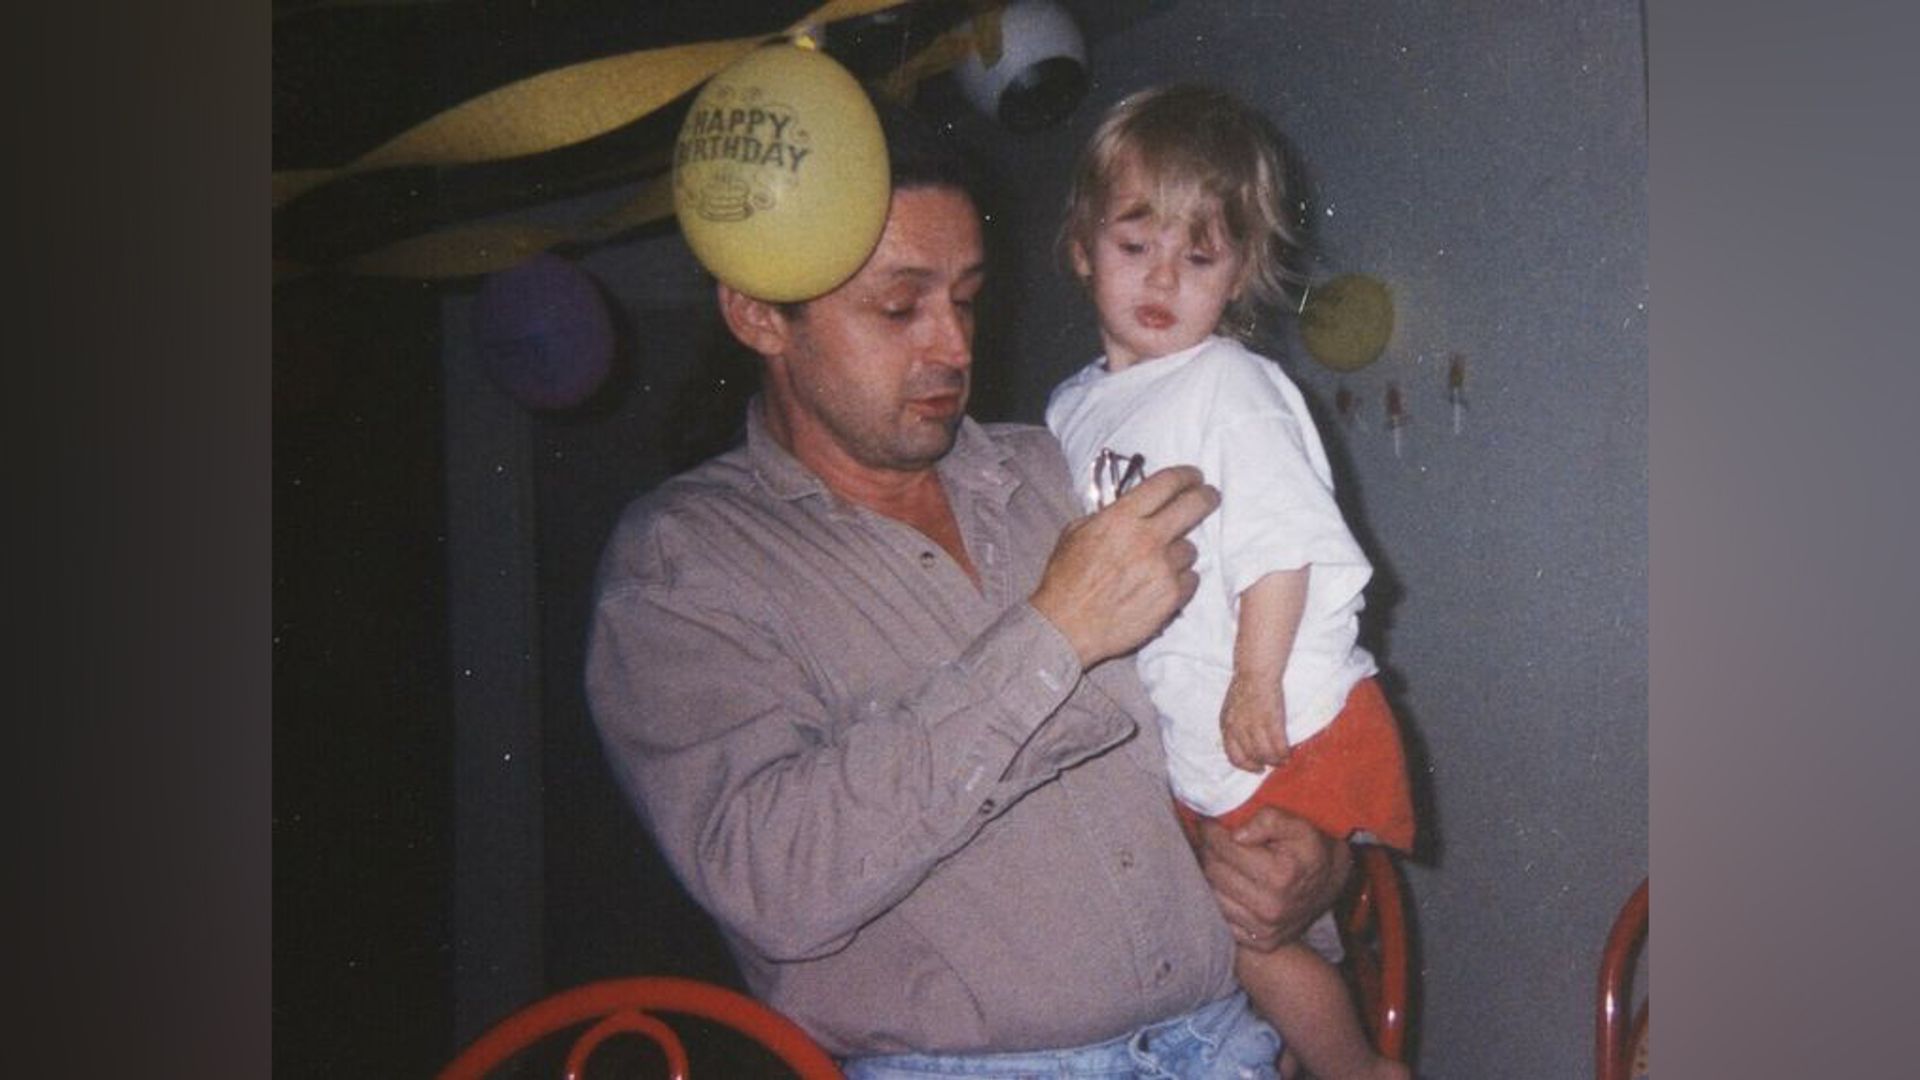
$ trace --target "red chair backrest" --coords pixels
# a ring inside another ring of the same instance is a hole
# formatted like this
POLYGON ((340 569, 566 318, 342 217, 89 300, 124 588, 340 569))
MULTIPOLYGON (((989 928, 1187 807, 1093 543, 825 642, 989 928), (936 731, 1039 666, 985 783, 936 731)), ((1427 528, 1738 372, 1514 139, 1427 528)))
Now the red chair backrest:
POLYGON ((1409 933, 1402 885, 1393 858, 1384 847, 1366 844, 1354 846, 1356 870, 1352 884, 1335 908, 1346 956, 1341 965, 1357 994, 1363 1019, 1379 1054, 1396 1061, 1406 1061, 1411 970, 1409 933))
POLYGON ((1642 1003, 1630 1026, 1626 1021, 1634 962, 1647 935, 1649 916, 1649 881, 1644 879, 1621 907, 1611 928, 1602 954, 1596 1012, 1596 1075, 1599 1080, 1628 1080, 1633 1066, 1632 1051, 1642 1041, 1648 1022, 1650 999, 1642 1003))
MULTIPOLYGON (((439 1073, 438 1080, 483 1080, 495 1069, 552 1034, 597 1020, 576 1037, 567 1057, 566 1078, 578 1080, 588 1058, 611 1036, 628 1033, 648 1038, 660 1046, 674 1080, 687 1080, 687 1055, 675 1033, 653 1013, 664 1012, 689 1015, 720 1023, 760 1043, 803 1080, 844 1080, 835 1062, 799 1026, 753 999, 721 987, 682 978, 638 977, 597 982, 557 993, 504 1018, 468 1046, 439 1073)), ((1394 1060, 1406 1060, 1410 979, 1410 946, 1403 889, 1393 858, 1378 845, 1356 845, 1354 881, 1335 908, 1346 956, 1342 966, 1359 995, 1362 1015, 1379 1053, 1394 1060)))
POLYGON ((601 981, 563 991, 530 1005, 500 1021, 463 1050, 439 1075, 437 1080, 482 1080, 504 1063, 553 1034, 593 1021, 573 1042, 566 1061, 565 1077, 578 1080, 592 1054, 610 1037, 623 1034, 639 1035, 654 1042, 665 1056, 673 1080, 687 1080, 687 1053, 673 1030, 654 1012, 689 1015, 718 1023, 758 1042, 803 1080, 843 1080, 836 1063, 796 1024, 751 998, 727 989, 688 979, 668 977, 641 977, 601 981))

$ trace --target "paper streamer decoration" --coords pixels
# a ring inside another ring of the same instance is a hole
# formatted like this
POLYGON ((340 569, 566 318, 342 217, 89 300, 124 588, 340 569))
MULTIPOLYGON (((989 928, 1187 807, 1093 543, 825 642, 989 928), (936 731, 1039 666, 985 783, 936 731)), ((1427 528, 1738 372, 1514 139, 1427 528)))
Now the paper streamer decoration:
POLYGON ((477 354, 492 380, 526 407, 543 410, 567 409, 583 403, 603 384, 612 368, 613 332, 610 314, 595 280, 558 255, 542 253, 486 279, 475 301, 472 325, 477 354))
POLYGON ((910 100, 919 82, 930 75, 954 68, 973 56, 979 56, 984 63, 991 64, 998 61, 1003 51, 1002 19, 1004 7, 996 5, 976 14, 964 24, 941 35, 878 82, 877 93, 902 105, 910 100))
MULTIPOLYGON (((329 182, 354 174, 406 166, 457 166, 537 154, 586 141, 630 124, 685 94, 763 44, 833 22, 864 16, 900 5, 906 0, 830 0, 783 32, 640 51, 584 62, 517 81, 443 112, 348 163, 335 168, 279 171, 273 174, 273 203, 276 208, 329 182)), ((626 209, 577 233, 504 225, 459 226, 409 240, 350 260, 344 268, 357 273, 418 277, 460 276, 498 271, 564 239, 590 240, 665 217, 671 211, 669 178, 654 179, 626 209)), ((276 279, 300 273, 301 267, 276 264, 276 279)))
POLYGON ((674 200, 679 223, 694 255, 719 280, 748 295, 777 302, 806 300, 833 289, 859 269, 877 242, 887 217, 890 187, 889 160, 878 117, 861 84, 837 62, 815 48, 789 44, 765 45, 710 79, 694 102, 675 143, 674 200))
MULTIPOLYGON (((680 96, 759 45, 784 35, 769 34, 639 51, 580 63, 517 81, 441 113, 345 165, 334 169, 284 170, 273 174, 275 207, 331 180, 357 173, 404 166, 473 164, 541 153, 590 139, 627 125, 680 96)), ((787 29, 786 36, 814 26, 895 7, 905 0, 832 0, 787 29)))
POLYGON ((662 175, 642 183, 637 196, 612 213, 572 231, 525 224, 497 223, 462 226, 414 237, 354 258, 344 263, 345 270, 365 275, 429 278, 488 274, 516 265, 532 254, 566 243, 596 243, 635 227, 665 218, 672 213, 670 177, 662 175))
POLYGON ((1336 371, 1349 372, 1367 366, 1378 358, 1390 339, 1395 316, 1390 291, 1377 279, 1363 274, 1346 274, 1309 289, 1298 320, 1302 339, 1312 357, 1336 371))

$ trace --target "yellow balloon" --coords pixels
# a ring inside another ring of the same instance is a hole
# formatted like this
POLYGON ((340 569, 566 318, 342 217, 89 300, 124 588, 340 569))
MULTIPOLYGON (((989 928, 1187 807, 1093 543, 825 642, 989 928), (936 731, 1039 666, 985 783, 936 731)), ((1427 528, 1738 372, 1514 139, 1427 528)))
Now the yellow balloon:
POLYGON ((875 247, 884 226, 890 198, 890 172, 883 135, 874 107, 854 76, 819 50, 781 43, 762 47, 716 74, 695 99, 676 141, 673 172, 675 211, 687 241, 700 262, 721 281, 749 295, 779 303, 809 299, 837 287, 857 271, 875 247))
POLYGON ((1302 338, 1311 356, 1337 371, 1354 371, 1375 361, 1384 349, 1393 330, 1394 312, 1390 291, 1385 284, 1365 274, 1345 274, 1309 290, 1299 321, 1302 338))

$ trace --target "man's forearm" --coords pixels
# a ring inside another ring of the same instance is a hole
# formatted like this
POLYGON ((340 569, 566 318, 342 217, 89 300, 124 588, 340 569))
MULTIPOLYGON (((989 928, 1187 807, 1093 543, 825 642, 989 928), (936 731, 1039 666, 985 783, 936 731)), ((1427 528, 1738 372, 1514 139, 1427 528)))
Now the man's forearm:
POLYGON ((1012 609, 952 660, 925 668, 892 698, 836 707, 822 701, 804 666, 716 611, 692 609, 683 599, 654 596, 644 612, 604 610, 589 657, 589 690, 616 769, 682 880, 720 921, 772 959, 797 959, 826 952, 906 895, 940 860, 965 844, 1005 806, 1067 766, 1130 735, 1131 721, 1076 713, 1074 730, 1052 734, 1045 754, 1022 753, 1074 688, 1081 673, 1070 647, 1026 604, 1012 609))

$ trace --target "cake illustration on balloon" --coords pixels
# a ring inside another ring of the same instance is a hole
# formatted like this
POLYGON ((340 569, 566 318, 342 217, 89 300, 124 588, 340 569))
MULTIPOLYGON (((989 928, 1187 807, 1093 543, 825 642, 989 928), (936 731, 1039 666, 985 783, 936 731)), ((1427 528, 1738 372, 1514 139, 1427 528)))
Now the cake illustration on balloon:
POLYGON ((753 209, 749 204, 750 186, 734 175, 721 175, 713 178, 700 189, 697 211, 702 218, 713 221, 740 221, 751 215, 753 209))

